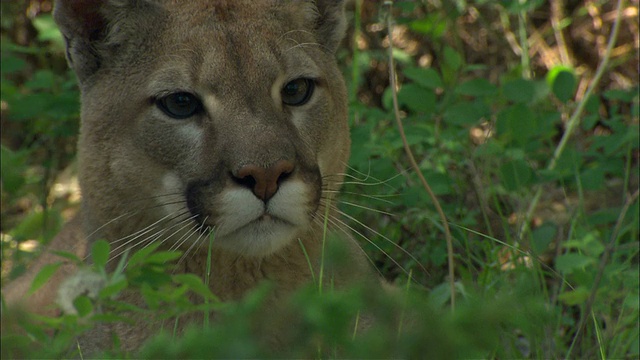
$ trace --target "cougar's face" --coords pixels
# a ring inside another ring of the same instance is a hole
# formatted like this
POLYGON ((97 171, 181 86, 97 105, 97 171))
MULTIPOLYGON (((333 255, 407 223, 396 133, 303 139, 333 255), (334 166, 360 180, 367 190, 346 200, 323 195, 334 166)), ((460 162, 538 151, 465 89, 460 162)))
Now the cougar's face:
POLYGON ((130 24, 129 36, 139 36, 134 47, 122 47, 111 52, 114 58, 96 77, 95 84, 83 92, 83 120, 80 147, 81 180, 90 224, 96 228, 104 226, 101 235, 121 239, 137 237, 137 241, 165 241, 175 247, 190 248, 196 246, 213 230, 214 246, 251 256, 263 256, 273 253, 311 230, 313 222, 322 222, 325 201, 337 188, 347 159, 349 147, 344 86, 331 54, 321 47, 312 33, 306 29, 303 18, 256 5, 254 10, 232 7, 228 9, 185 9, 175 2, 156 14, 154 30, 136 28, 136 24, 130 24))

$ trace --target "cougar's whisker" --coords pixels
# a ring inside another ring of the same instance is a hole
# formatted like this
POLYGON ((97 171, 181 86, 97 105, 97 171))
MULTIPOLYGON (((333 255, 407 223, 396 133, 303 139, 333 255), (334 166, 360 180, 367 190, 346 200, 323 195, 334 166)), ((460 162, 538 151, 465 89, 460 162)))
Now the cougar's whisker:
MULTIPOLYGON (((171 229, 184 223, 188 223, 193 217, 189 218, 186 218, 170 226, 171 227, 162 228, 158 231, 146 237, 135 244, 128 248, 133 249, 142 244, 154 242, 156 240, 171 229)), ((153 230, 159 222, 166 218, 166 217, 154 223, 135 233, 134 234, 142 233, 119 245, 112 251, 116 251, 125 247, 130 244, 137 239, 153 230)), ((127 238, 132 236, 130 235, 124 237, 111 243, 117 243, 125 240, 127 238)), ((189 212, 185 212, 174 216, 173 219, 177 218, 188 213, 189 212)), ((122 250, 119 254, 113 257, 116 257, 123 253, 126 250, 122 250)), ((181 230, 179 229, 176 233, 181 230)))
MULTIPOLYGON (((182 231, 190 225, 195 225, 193 226, 197 225, 191 221, 197 217, 197 215, 193 215, 191 216, 186 218, 182 220, 177 224, 174 225, 167 229, 169 229, 184 224, 184 225, 179 228, 175 231, 166 237, 163 241, 163 243, 167 240, 172 238, 174 236, 182 231)), ((174 250, 174 245, 170 246, 170 250, 174 250)))
POLYGON ((380 210, 365 206, 349 202, 340 200, 340 203, 343 204, 350 206, 359 208, 377 213, 386 215, 391 216, 395 216, 394 214, 381 210, 380 210))
POLYGON ((293 39, 289 38, 286 39, 289 40, 297 44, 293 46, 285 50, 285 51, 289 51, 296 48, 300 47, 311 46, 316 46, 328 51, 330 50, 325 46, 319 43, 299 43, 293 39))
MULTIPOLYGON (((349 230, 346 230, 342 227, 345 226, 352 231, 357 233, 358 232, 342 222, 338 222, 339 220, 331 216, 327 217, 327 220, 331 226, 335 228, 342 232, 344 235, 350 239, 353 239, 352 234, 349 230)), ((376 266, 374 261, 358 243, 356 242, 357 247, 361 252, 367 259, 375 270, 382 276, 381 272, 376 266)), ((312 220, 321 226, 319 227, 324 227, 324 216, 316 217, 312 220)), ((371 240, 365 238, 366 242, 371 242, 371 240)), ((364 237, 364 235, 360 234, 359 235, 364 237)))
POLYGON ((199 233, 198 237, 197 237, 189 247, 183 254, 179 260, 177 264, 180 265, 187 257, 193 248, 197 245, 198 245, 198 249, 203 242, 204 241, 201 241, 206 234, 206 233, 202 231, 203 227, 205 226, 206 218, 205 219, 200 225, 195 227, 195 231, 199 233))
POLYGON ((344 191, 327 190, 323 190, 324 193, 337 194, 343 194, 366 198, 375 200, 383 202, 391 205, 395 205, 395 203, 384 198, 391 198, 398 197, 398 194, 379 194, 373 195, 354 192, 344 191))
MULTIPOLYGON (((183 261, 186 260, 189 254, 193 248, 197 245, 199 241, 202 236, 202 233, 200 233, 197 238, 193 241, 183 253, 177 263, 177 265, 181 265, 183 261)), ((199 232, 199 226, 194 226, 194 228, 189 232, 195 233, 199 232)), ((182 242, 177 248, 181 248, 183 244, 187 242, 187 240, 191 237, 186 237, 182 242)))
POLYGON ((123 202, 123 204, 131 204, 144 201, 160 199, 172 196, 181 197, 185 196, 181 193, 165 193, 167 194, 162 194, 143 197, 140 197, 129 199, 123 202))
POLYGON ((430 274, 427 270, 418 259, 409 252, 402 247, 391 240, 385 236, 374 230, 370 227, 353 217, 338 209, 335 210, 341 215, 356 223, 364 228, 380 237, 386 241, 391 244, 411 259, 416 262, 416 263, 425 273, 430 274))
POLYGON ((202 224, 198 225, 197 224, 193 224, 192 228, 189 230, 178 239, 170 248, 170 250, 176 250, 180 248, 192 235, 199 231, 199 229, 203 226, 202 224))
POLYGON ((328 219, 335 224, 339 224, 345 227, 356 234, 361 238, 366 241, 373 246, 392 262, 396 266, 401 269, 404 274, 409 275, 409 272, 397 261, 389 254, 385 251, 377 244, 372 240, 368 238, 363 234, 357 230, 350 226, 342 220, 338 218, 328 219))
POLYGON ((168 214, 163 217, 149 225, 135 232, 120 238, 111 242, 111 244, 116 244, 120 242, 124 241, 132 237, 137 238, 147 233, 154 227, 158 224, 167 219, 175 215, 171 214, 168 214))

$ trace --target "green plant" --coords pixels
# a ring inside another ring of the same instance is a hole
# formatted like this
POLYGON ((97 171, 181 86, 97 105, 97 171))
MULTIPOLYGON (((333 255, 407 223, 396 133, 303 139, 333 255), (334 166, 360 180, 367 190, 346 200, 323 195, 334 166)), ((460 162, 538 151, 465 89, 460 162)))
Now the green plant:
MULTIPOLYGON (((44 15, 33 20, 33 25, 39 34, 31 44, 21 45, 13 41, 8 35, 4 26, 10 23, 3 13, 0 78, 1 89, 3 138, 0 147, 2 183, 2 252, 3 260, 11 258, 13 266, 10 278, 16 277, 24 270, 23 263, 32 257, 29 251, 20 251, 20 244, 28 240, 34 240, 46 244, 61 228, 63 221, 61 213, 65 206, 54 202, 52 190, 57 177, 72 160, 78 128, 79 96, 74 77, 65 65, 61 37, 50 15, 44 15)), ((3 265, 3 279, 7 269, 3 265)), ((3 3, 3 8, 11 5, 3 3)))

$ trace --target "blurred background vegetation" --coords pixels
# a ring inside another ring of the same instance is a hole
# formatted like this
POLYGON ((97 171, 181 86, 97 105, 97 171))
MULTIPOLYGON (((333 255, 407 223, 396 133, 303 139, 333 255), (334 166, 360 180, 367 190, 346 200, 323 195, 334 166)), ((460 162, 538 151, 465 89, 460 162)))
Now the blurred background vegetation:
MULTIPOLYGON (((382 1, 365 0, 349 2, 350 31, 337 55, 349 87, 352 157, 341 205, 346 226, 357 237, 382 275, 391 282, 406 284, 410 273, 412 286, 429 288, 428 301, 436 315, 448 320, 427 319, 459 339, 442 345, 476 349, 455 356, 634 358, 639 357, 638 202, 638 60, 639 36, 637 0, 621 2, 619 18, 616 0, 424 0, 392 2, 394 26, 389 37, 386 22, 387 10, 382 1), (453 318, 448 316, 447 251, 443 228, 434 206, 408 163, 394 119, 388 67, 388 46, 393 45, 400 113, 407 138, 421 170, 440 201, 452 229, 457 291, 463 306, 453 318), (473 337, 488 331, 486 343, 512 341, 497 351, 473 337), (532 324, 536 318, 544 320, 540 332, 528 332, 522 322, 532 324), (578 124, 567 144, 559 147, 571 121, 578 124), (617 40, 610 52, 606 49, 617 20, 617 40), (600 78, 594 78, 605 57, 609 63, 600 78), (526 317, 523 304, 535 303, 526 317), (492 299, 503 299, 498 309, 492 299), (501 328, 493 334, 487 327, 501 328)), ((28 263, 76 211, 80 198, 73 159, 79 124, 78 90, 64 60, 64 45, 51 17, 51 0, 1 1, 1 192, 2 280, 13 279, 25 270, 28 263)), ((444 344, 432 331, 417 332, 415 341, 430 339, 432 344, 444 344)), ((375 355, 365 343, 352 356, 375 355)), ((416 354, 408 344, 402 352, 389 352, 388 356, 416 354)), ((161 354, 168 349, 151 348, 147 354, 161 354)))

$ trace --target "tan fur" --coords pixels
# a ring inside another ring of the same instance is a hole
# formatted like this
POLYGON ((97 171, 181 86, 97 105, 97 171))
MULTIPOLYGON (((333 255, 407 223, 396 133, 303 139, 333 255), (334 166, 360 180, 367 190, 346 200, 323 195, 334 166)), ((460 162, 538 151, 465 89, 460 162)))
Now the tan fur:
MULTIPOLYGON (((269 303, 278 304, 285 295, 311 280, 311 271, 298 240, 303 244, 317 272, 319 266, 326 204, 335 205, 334 193, 339 189, 348 158, 350 142, 347 121, 346 90, 333 54, 345 31, 342 0, 299 1, 253 0, 184 1, 162 0, 68 0, 56 2, 55 17, 67 41, 69 62, 78 76, 82 94, 82 118, 78 157, 83 203, 81 212, 82 230, 75 221, 52 242, 55 250, 85 249, 87 240, 106 239, 111 242, 113 260, 108 264, 115 265, 125 248, 139 249, 150 241, 163 241, 163 248, 179 248, 188 252, 178 270, 204 276, 207 253, 206 237, 195 229, 215 228, 211 290, 223 300, 238 299, 264 279, 274 281, 277 287, 269 303), (278 191, 266 204, 273 204, 273 212, 235 231, 231 230, 256 210, 261 201, 233 176, 249 163, 269 170, 283 158, 296 168, 279 182, 278 191), (152 99, 178 90, 198 95, 204 111, 187 119, 174 119, 161 112, 152 99), (308 103, 301 106, 284 105, 279 93, 286 83, 300 77, 315 79, 315 90, 308 103), (187 219, 194 214, 194 207, 201 216, 196 221, 187 219)), ((150 325, 129 327, 119 326, 98 329, 82 341, 87 349, 98 349, 110 340, 109 331, 117 332, 125 349, 134 349, 157 329, 150 325)), ((345 235, 341 238, 350 253, 351 266, 331 274, 338 285, 352 282, 375 281, 359 247, 345 235)), ((40 308, 55 297, 51 293, 61 279, 60 275, 36 296, 29 299, 30 306, 40 308)), ((9 303, 16 303, 25 290, 24 281, 4 293, 9 303)), ((329 209, 330 226, 337 217, 333 207, 329 209)), ((129 302, 142 303, 136 295, 126 294, 129 302)), ((26 277, 27 281, 37 272, 37 265, 26 277)), ((52 261, 46 255, 38 265, 52 261)))

